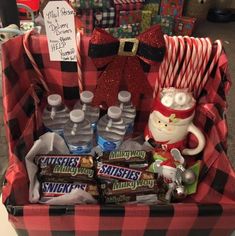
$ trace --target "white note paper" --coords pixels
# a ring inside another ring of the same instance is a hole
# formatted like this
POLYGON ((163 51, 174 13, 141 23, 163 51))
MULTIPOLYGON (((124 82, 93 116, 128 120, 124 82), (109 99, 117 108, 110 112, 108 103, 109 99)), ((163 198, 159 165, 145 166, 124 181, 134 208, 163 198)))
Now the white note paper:
POLYGON ((74 15, 74 11, 68 3, 64 1, 50 1, 46 6, 43 11, 46 31, 50 56, 50 61, 77 61, 76 56, 77 51, 76 48, 75 24, 74 15))

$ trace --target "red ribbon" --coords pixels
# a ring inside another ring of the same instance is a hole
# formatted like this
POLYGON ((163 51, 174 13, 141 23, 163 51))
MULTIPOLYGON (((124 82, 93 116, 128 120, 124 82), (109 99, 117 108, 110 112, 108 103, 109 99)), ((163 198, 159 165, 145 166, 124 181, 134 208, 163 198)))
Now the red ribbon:
POLYGON ((141 65, 141 60, 151 65, 163 60, 165 48, 165 43, 161 29, 159 25, 155 25, 137 37, 139 44, 137 52, 135 56, 118 56, 119 41, 107 32, 101 29, 95 29, 90 41, 89 56, 92 57, 97 68, 105 68, 98 78, 94 99, 94 105, 101 105, 105 108, 117 104, 118 91, 127 90, 132 94, 132 103, 136 106, 138 106, 141 94, 152 96, 152 89, 147 80, 141 65), (99 55, 97 55, 98 49, 99 47, 99 55))

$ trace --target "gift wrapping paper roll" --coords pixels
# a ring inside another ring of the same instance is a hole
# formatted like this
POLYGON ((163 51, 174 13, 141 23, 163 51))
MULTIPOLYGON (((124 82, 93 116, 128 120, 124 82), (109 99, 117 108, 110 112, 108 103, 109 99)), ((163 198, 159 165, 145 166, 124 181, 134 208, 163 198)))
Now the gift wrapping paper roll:
POLYGON ((174 33, 177 35, 181 35, 186 36, 184 35, 190 36, 192 35, 196 21, 196 18, 194 17, 176 17, 175 20, 174 29, 174 33))
POLYGON ((142 10, 142 19, 140 27, 140 32, 143 32, 148 29, 151 25, 152 12, 150 11, 148 11, 142 10))
POLYGON ((135 10, 131 11, 120 11, 119 16, 119 24, 122 25, 126 25, 130 24, 141 23, 142 17, 141 10, 135 10))
POLYGON ((140 24, 138 23, 133 24, 123 25, 119 27, 108 28, 104 29, 115 37, 118 38, 131 38, 135 37, 139 34, 140 30, 140 24))
POLYGON ((144 5, 143 10, 147 11, 151 11, 152 13, 152 17, 156 16, 157 14, 158 16, 160 5, 159 3, 148 3, 144 5))
POLYGON ((160 24, 162 28, 163 33, 169 35, 173 35, 174 23, 174 17, 172 16, 167 16, 155 15, 153 18, 152 16, 151 25, 158 24, 160 24))
POLYGON ((163 0, 165 1, 161 1, 160 10, 160 15, 170 15, 175 17, 178 16, 182 16, 183 8, 184 4, 184 0, 163 0))
POLYGON ((83 24, 79 27, 81 27, 84 34, 87 35, 91 35, 91 32, 92 34, 94 28, 94 24, 93 9, 87 9, 85 10, 77 10, 77 15, 79 18, 79 19, 82 23, 83 24))
POLYGON ((106 8, 110 8, 111 6, 111 1, 109 0, 69 0, 70 4, 76 9, 89 9, 106 8))
POLYGON ((129 11, 138 10, 142 10, 144 5, 144 1, 142 0, 127 0, 125 1, 114 1, 114 4, 116 16, 116 25, 117 27, 120 26, 119 19, 120 11, 129 11))
POLYGON ((108 8, 106 8, 98 9, 94 10, 94 26, 97 27, 107 28, 110 27, 114 27, 115 23, 115 9, 112 7, 108 8))

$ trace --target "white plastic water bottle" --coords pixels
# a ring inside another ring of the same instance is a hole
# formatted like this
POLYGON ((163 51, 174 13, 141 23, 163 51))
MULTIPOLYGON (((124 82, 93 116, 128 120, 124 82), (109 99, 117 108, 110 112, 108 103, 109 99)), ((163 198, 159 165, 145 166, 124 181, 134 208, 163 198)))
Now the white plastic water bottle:
POLYGON ((83 110, 85 114, 85 118, 90 122, 94 130, 96 129, 96 125, 99 118, 100 110, 98 107, 95 107, 91 105, 92 101, 94 97, 94 94, 90 91, 83 91, 80 95, 80 102, 76 103, 74 107, 74 109, 79 109, 83 110))
POLYGON ((90 123, 86 118, 85 120, 85 115, 83 111, 78 109, 75 109, 70 112, 69 117, 70 115, 70 120, 65 124, 64 129, 64 137, 67 144, 72 154, 79 154, 88 153, 90 152, 92 148, 93 134, 93 130, 90 123))
POLYGON ((103 151, 111 151, 117 149, 120 145, 123 139, 126 132, 125 124, 124 123, 122 117, 121 119, 122 112, 120 108, 116 106, 112 106, 108 108, 108 113, 99 120, 97 126, 97 142, 103 151))
POLYGON ((131 93, 127 91, 120 91, 118 95, 118 97, 119 105, 122 111, 122 118, 126 127, 126 135, 129 135, 133 133, 134 123, 134 122, 136 115, 136 109, 131 102, 131 93))
POLYGON ((45 127, 47 131, 50 131, 55 132, 62 136, 63 136, 63 128, 66 122, 68 121, 69 117, 69 110, 62 102, 62 98, 60 95, 56 94, 52 94, 47 97, 48 106, 44 109, 43 114, 43 122, 45 127))

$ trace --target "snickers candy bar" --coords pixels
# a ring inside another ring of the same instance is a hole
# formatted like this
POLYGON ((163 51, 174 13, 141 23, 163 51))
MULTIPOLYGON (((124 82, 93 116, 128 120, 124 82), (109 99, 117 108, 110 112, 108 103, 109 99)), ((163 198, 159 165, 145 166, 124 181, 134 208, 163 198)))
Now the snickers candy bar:
POLYGON ((42 182, 41 185, 41 198, 45 199, 50 198, 57 197, 69 193, 74 189, 80 189, 89 193, 94 197, 97 198, 99 197, 99 193, 97 185, 93 183, 82 183, 78 182, 70 183, 52 182, 42 182))
POLYGON ((103 163, 99 162, 97 166, 97 177, 101 179, 110 180, 108 181, 112 180, 131 181, 136 181, 142 179, 154 179, 155 177, 154 173, 149 172, 141 170, 133 169, 120 166, 112 165, 107 163, 103 163))
POLYGON ((149 165, 148 164, 149 161, 152 156, 151 152, 141 151, 142 150, 127 151, 123 151, 122 150, 118 151, 104 152, 102 156, 99 157, 99 161, 105 163, 115 164, 119 164, 127 166, 129 166, 132 164, 136 164, 134 165, 140 164, 144 165, 145 164, 149 165))
POLYGON ((51 165, 45 165, 45 167, 42 165, 40 169, 41 169, 39 173, 39 178, 43 180, 46 178, 47 180, 49 179, 54 181, 59 179, 63 181, 61 182, 68 181, 78 181, 80 180, 89 181, 93 180, 94 176, 94 170, 90 168, 76 167, 67 166, 61 165, 53 165, 49 164, 51 165))
POLYGON ((37 165, 39 165, 40 168, 43 168, 49 165, 60 165, 68 167, 78 167, 89 168, 93 168, 94 165, 93 158, 91 155, 38 155, 40 156, 36 156, 35 161, 37 165))

